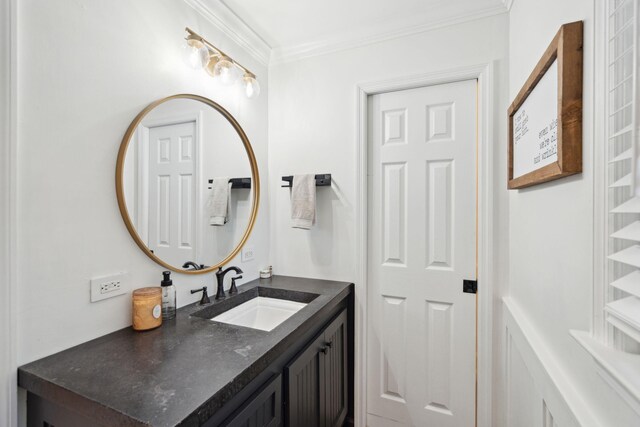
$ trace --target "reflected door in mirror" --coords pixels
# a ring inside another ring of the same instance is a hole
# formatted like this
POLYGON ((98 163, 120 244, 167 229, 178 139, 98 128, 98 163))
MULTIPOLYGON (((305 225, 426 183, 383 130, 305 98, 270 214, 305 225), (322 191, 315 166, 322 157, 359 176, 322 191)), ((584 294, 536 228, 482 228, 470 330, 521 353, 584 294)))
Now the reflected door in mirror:
POLYGON ((149 208, 148 219, 148 246, 159 258, 174 260, 193 260, 198 258, 196 253, 195 232, 196 193, 195 189, 196 175, 195 154, 198 145, 195 122, 189 122, 153 127, 149 129, 149 175, 148 204, 149 208))
POLYGON ((255 158, 248 139, 235 119, 225 110, 213 101, 194 95, 185 94, 172 96, 155 102, 141 112, 132 123, 123 140, 118 158, 116 187, 121 212, 131 234, 139 247, 156 262, 175 271, 204 272, 209 271, 236 255, 248 237, 255 220, 258 200, 259 180, 255 158), (250 186, 237 185, 228 191, 213 190, 212 182, 231 184, 229 180, 248 179, 250 186), (223 221, 211 221, 211 217, 219 219, 222 213, 223 221))

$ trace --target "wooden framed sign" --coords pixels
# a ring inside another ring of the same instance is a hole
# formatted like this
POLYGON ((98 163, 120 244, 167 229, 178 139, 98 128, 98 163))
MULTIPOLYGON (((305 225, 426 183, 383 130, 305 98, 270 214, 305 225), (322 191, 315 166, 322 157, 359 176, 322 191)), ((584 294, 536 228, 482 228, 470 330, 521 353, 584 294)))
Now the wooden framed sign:
POLYGON ((579 21, 563 25, 560 29, 511 105, 508 110, 508 189, 516 189, 531 186, 582 172, 582 97, 583 75, 583 22, 579 21))

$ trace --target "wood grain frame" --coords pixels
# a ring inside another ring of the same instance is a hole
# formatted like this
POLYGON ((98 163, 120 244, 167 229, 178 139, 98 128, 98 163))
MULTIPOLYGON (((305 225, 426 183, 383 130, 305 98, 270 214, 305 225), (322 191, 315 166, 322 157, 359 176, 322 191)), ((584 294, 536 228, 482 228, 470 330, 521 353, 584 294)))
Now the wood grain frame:
POLYGON ((582 113, 583 103, 582 99, 583 81, 583 21, 579 21, 562 25, 517 96, 508 109, 508 189, 519 189, 539 184, 582 172, 582 113), (557 161, 516 178, 513 177, 513 118, 515 113, 522 105, 552 64, 557 60, 558 72, 558 91, 557 98, 558 108, 557 161))

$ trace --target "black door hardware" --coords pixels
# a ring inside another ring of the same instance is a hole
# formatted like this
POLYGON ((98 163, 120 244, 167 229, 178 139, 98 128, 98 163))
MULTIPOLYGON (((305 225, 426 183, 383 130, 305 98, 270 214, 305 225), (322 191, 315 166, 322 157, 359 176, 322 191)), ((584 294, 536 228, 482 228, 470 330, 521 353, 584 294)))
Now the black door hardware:
POLYGON ((477 287, 478 285, 477 280, 463 280, 463 292, 466 293, 471 293, 476 294, 477 292, 477 287))

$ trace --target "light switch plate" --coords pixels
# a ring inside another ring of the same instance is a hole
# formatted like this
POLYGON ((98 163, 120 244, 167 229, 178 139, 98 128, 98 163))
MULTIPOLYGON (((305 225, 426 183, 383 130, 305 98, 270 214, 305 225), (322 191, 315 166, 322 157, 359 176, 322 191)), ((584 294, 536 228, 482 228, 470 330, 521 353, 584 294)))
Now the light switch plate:
POLYGON ((129 290, 129 284, 126 279, 127 277, 126 273, 118 273, 113 275, 93 278, 90 282, 91 296, 91 302, 95 302, 120 295, 126 294, 129 290))
POLYGON ((241 259, 242 262, 246 262, 254 260, 255 256, 254 246, 246 246, 242 248, 241 259))

